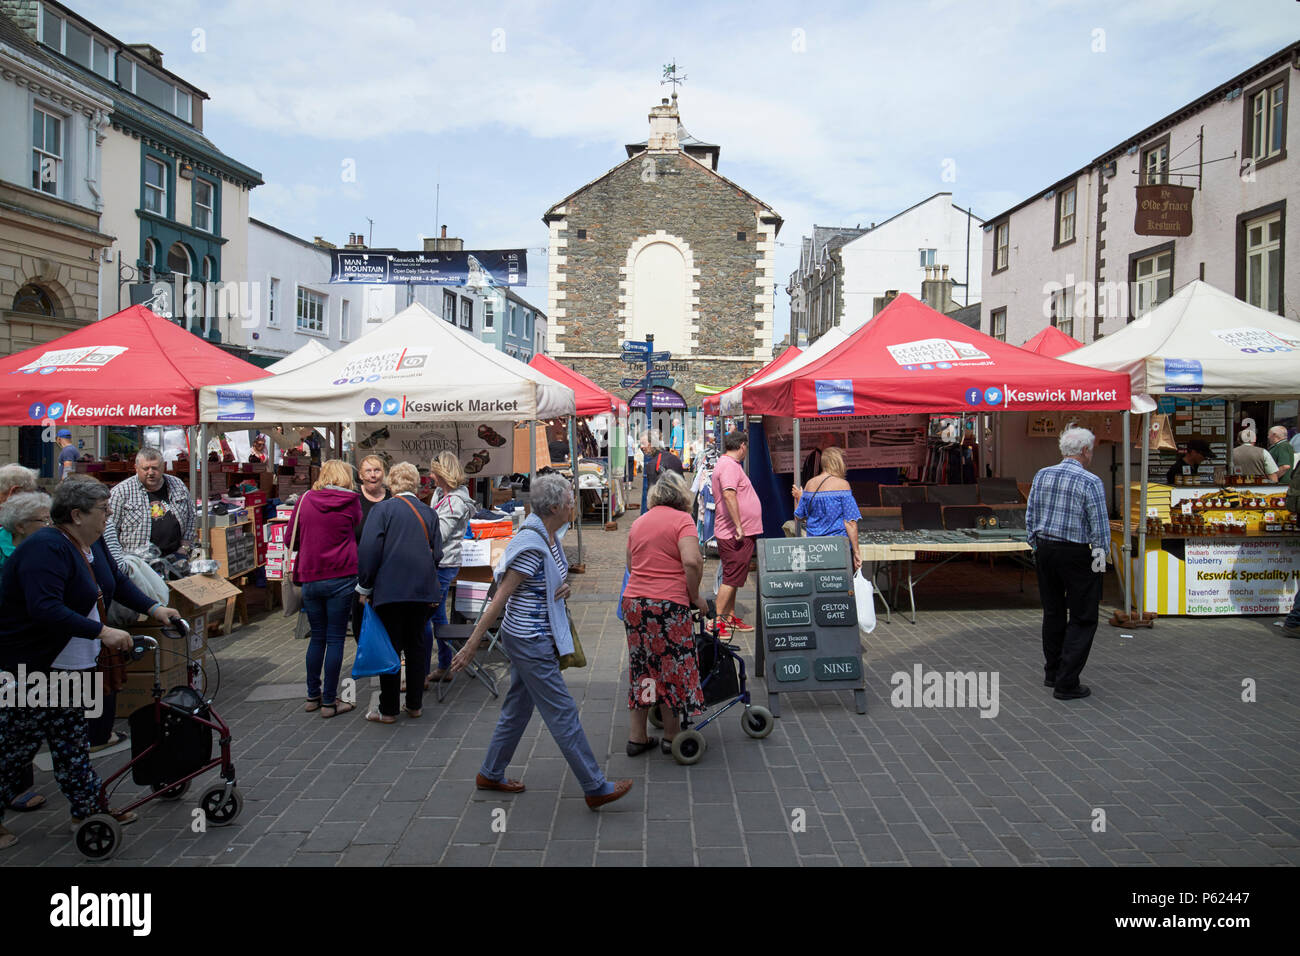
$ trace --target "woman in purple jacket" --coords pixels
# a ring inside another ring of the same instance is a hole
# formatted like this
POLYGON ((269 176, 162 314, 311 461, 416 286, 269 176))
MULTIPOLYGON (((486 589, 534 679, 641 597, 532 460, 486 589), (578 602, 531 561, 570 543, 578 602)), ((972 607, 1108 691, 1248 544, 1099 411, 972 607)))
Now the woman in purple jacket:
POLYGON ((362 519, 361 501, 353 485, 352 468, 342 460, 326 460, 312 489, 299 498, 292 515, 286 537, 292 542, 297 524, 297 555, 293 571, 294 581, 302 586, 303 607, 309 618, 311 634, 306 656, 307 700, 304 711, 319 711, 325 719, 356 709, 354 704, 336 699, 344 651, 344 642, 358 572, 356 530, 362 519), (324 686, 320 674, 324 666, 324 686))

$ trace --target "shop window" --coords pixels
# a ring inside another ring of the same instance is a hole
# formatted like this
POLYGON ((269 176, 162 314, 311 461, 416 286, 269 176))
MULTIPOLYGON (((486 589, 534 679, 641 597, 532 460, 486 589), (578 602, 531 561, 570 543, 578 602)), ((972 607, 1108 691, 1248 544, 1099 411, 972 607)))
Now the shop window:
POLYGON ((304 288, 299 287, 297 291, 297 330, 317 334, 325 334, 325 320, 328 297, 304 288))
POLYGON ((53 301, 47 291, 33 283, 29 283, 22 286, 15 295, 12 304, 12 310, 16 312, 53 317, 56 313, 53 301))
POLYGON ((994 274, 1008 268, 1009 260, 1009 222, 1003 222, 995 227, 994 233, 995 237, 995 249, 993 269, 994 274))
POLYGON ((1165 136, 1162 140, 1156 142, 1142 151, 1141 156, 1141 180, 1144 185, 1160 185, 1168 183, 1169 175, 1169 137, 1165 136))
POLYGON ((1245 228, 1245 259, 1246 289, 1245 300, 1250 304, 1274 313, 1280 313, 1282 278, 1282 216, 1280 212, 1246 222, 1245 228))
POLYGON ((209 233, 213 232, 215 223, 214 210, 214 189, 212 184, 205 180, 197 178, 193 180, 193 200, 192 221, 194 228, 209 233))
POLYGON ((1075 241, 1075 213, 1077 190, 1074 185, 1057 193, 1056 199, 1057 225, 1055 246, 1062 246, 1075 241))
POLYGON ((1289 71, 1248 90, 1244 95, 1245 109, 1243 136, 1243 152, 1246 159, 1257 168, 1285 157, 1287 111, 1286 105, 1289 83, 1289 71))
POLYGON ((144 209, 162 217, 167 215, 167 206, 168 168, 164 163, 151 157, 144 157, 144 209))
POLYGON ((33 136, 32 188, 58 197, 61 178, 63 118, 39 107, 33 107, 33 136))
POLYGON ((990 336, 999 341, 1006 342, 1006 308, 994 310, 990 313, 990 336))
POLYGON ((1174 255, 1172 242, 1159 248, 1136 253, 1130 260, 1130 284, 1132 299, 1131 316, 1136 319, 1169 298, 1172 293, 1172 279, 1174 255))

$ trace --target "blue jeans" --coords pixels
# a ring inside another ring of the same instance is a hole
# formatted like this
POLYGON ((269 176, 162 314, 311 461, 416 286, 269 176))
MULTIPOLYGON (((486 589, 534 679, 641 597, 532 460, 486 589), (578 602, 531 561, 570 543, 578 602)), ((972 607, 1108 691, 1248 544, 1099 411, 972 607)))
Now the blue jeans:
POLYGON ((1284 623, 1287 628, 1300 628, 1300 591, 1297 591, 1297 595, 1293 604, 1293 608, 1288 614, 1284 623))
POLYGON ((312 699, 321 698, 323 706, 334 706, 344 653, 344 643, 348 622, 351 616, 352 598, 357 581, 356 575, 303 583, 302 602, 310 623, 311 633, 306 655, 307 697, 312 699), (324 669, 324 687, 321 680, 322 665, 324 669))
MULTIPOLYGON (((426 636, 426 641, 430 640, 438 627, 449 625, 448 612, 450 594, 449 589, 460 570, 459 566, 438 568, 437 573, 442 599, 432 617, 432 629, 426 636)), ((438 652, 438 668, 445 671, 450 665, 453 655, 450 643, 440 638, 437 642, 438 652)), ((432 656, 432 649, 431 644, 428 654, 431 664, 432 656)))
POLYGON ((588 795, 598 793, 605 787, 606 778, 597 762, 580 722, 577 705, 569 692, 560 670, 558 656, 553 640, 549 637, 538 639, 517 638, 502 631, 500 636, 510 660, 511 684, 480 772, 490 780, 501 781, 536 707, 583 790, 588 795))

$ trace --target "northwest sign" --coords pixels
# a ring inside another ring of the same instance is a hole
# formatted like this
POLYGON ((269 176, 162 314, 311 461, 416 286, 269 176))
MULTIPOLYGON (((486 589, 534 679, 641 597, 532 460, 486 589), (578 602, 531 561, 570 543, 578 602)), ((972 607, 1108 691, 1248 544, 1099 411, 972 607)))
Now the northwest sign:
POLYGON ((1194 192, 1193 187, 1157 184, 1136 187, 1136 208, 1134 229, 1136 234, 1181 237, 1189 236, 1192 232, 1192 218, 1191 205, 1194 192))

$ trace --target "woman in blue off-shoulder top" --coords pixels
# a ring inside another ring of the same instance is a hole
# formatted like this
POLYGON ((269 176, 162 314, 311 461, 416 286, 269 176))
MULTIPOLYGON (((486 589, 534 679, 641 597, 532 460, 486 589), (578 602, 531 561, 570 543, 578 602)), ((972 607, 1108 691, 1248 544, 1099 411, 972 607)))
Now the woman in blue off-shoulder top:
POLYGON ((805 488, 794 487, 793 492, 796 503, 795 517, 805 519, 809 536, 847 536, 855 572, 860 565, 857 526, 861 513, 846 477, 846 469, 842 451, 834 446, 821 451, 821 472, 810 480, 805 488))

